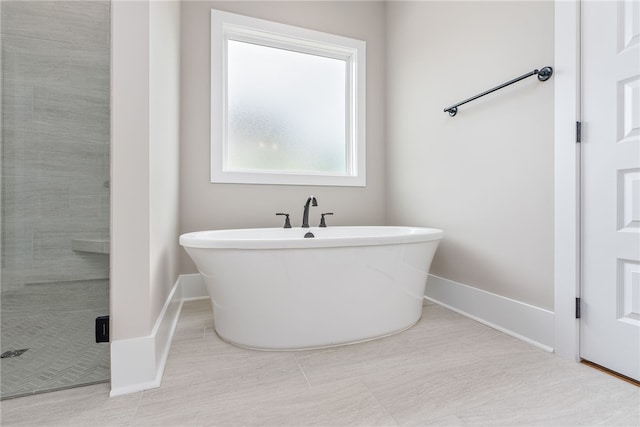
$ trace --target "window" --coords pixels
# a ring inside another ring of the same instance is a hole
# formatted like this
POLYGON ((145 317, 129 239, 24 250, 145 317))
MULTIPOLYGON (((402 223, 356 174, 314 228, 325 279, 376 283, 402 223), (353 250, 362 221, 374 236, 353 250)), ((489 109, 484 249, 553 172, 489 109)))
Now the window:
POLYGON ((357 40, 229 13, 211 10, 211 182, 271 184, 365 186, 365 42, 357 40))

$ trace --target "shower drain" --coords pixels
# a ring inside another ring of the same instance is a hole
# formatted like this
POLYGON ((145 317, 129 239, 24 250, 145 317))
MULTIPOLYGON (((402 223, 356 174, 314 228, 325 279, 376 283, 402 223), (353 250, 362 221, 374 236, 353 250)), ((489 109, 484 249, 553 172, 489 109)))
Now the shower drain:
POLYGON ((0 356, 1 359, 8 358, 16 357, 20 356, 28 350, 29 349, 22 349, 18 350, 11 350, 3 352, 0 356))

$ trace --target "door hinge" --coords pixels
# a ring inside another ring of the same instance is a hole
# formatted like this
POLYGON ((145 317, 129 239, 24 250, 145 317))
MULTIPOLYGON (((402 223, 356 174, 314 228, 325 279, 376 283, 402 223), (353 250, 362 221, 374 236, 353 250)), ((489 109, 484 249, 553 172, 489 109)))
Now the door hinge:
POLYGON ((95 319, 95 339, 96 343, 105 342, 109 342, 109 315, 105 316, 100 316, 95 319))
POLYGON ((581 123, 582 122, 578 121, 576 123, 576 143, 581 143, 582 130, 581 129, 581 123))
POLYGON ((581 300, 579 297, 575 299, 575 317, 576 319, 580 319, 581 317, 581 309, 580 311, 581 303, 580 305, 581 300))

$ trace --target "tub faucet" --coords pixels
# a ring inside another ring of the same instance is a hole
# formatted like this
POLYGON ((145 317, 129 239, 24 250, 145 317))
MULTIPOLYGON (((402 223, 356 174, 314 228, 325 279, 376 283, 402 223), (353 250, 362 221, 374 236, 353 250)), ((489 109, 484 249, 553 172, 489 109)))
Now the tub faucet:
POLYGON ((311 203, 311 206, 317 206, 317 201, 315 197, 314 196, 310 196, 307 200, 304 206, 303 217, 302 226, 300 227, 305 228, 309 228, 309 224, 308 220, 309 214, 309 208, 311 203))

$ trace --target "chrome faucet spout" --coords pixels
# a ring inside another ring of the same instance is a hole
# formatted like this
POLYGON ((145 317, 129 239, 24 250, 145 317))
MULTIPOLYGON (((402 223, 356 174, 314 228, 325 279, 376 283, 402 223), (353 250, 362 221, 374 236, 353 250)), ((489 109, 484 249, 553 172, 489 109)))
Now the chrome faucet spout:
POLYGON ((309 228, 309 220, 308 222, 309 214, 309 209, 310 205, 313 206, 318 206, 316 198, 314 196, 310 196, 307 200, 304 206, 302 225, 301 227, 304 228, 309 228))

